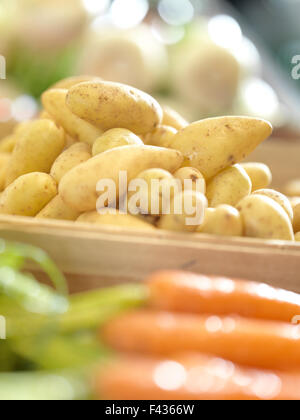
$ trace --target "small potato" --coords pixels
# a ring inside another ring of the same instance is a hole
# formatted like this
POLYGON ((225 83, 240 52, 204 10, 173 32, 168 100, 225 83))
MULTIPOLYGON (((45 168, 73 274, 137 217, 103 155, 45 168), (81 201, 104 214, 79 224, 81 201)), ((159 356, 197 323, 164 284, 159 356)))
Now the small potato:
POLYGON ((93 145, 92 153, 94 157, 95 156, 106 151, 117 147, 133 145, 143 145, 144 143, 140 138, 130 131, 126 129, 115 128, 107 131, 99 137, 98 137, 93 145))
POLYGON ((261 163, 257 163, 253 162, 255 163, 245 163, 241 164, 241 165, 247 173, 249 176, 252 182, 252 190, 253 192, 260 189, 264 189, 269 187, 272 181, 272 174, 270 168, 266 165, 261 163))
POLYGON ((222 204, 226 204, 235 207, 242 199, 250 194, 252 189, 252 185, 251 180, 247 173, 241 166, 242 165, 237 164, 224 170, 217 175, 208 183, 206 196, 208 197, 209 207, 216 207, 222 204))
POLYGON ((188 126, 189 124, 179 113, 168 106, 163 106, 163 119, 162 124, 166 126, 169 126, 174 128, 178 131, 188 126))
POLYGON ((83 143, 76 143, 70 147, 61 154, 57 158, 52 167, 50 172, 51 176, 55 179, 58 184, 65 174, 78 165, 89 160, 92 156, 90 148, 87 144, 83 143))
POLYGON ((54 219, 63 220, 74 221, 79 217, 80 213, 74 210, 67 206, 59 195, 58 195, 52 199, 37 215, 36 218, 45 219, 54 219))
POLYGON ((300 232, 298 232, 297 234, 296 232, 295 239, 298 243, 299 241, 300 243, 300 232))
POLYGON ((284 189, 284 193, 288 196, 299 196, 300 198, 300 179, 296 179, 292 181, 291 181, 286 185, 284 189))
POLYGON ((91 76, 85 75, 87 76, 84 75, 80 76, 72 76, 59 81, 50 87, 50 89, 67 89, 67 90, 76 85, 84 82, 93 81, 101 81, 102 79, 98 77, 91 76))
POLYGON ((33 172, 42 172, 49 173, 52 165, 63 149, 65 144, 65 138, 64 131, 56 126, 55 123, 49 120, 37 120, 26 124, 21 131, 19 137, 12 155, 10 164, 7 173, 6 185, 10 184, 16 179, 22 175, 33 172))
POLYGON ((136 178, 139 173, 147 169, 159 167, 173 173, 182 165, 183 159, 181 153, 174 150, 159 148, 151 146, 143 146, 125 146, 109 150, 94 157, 74 168, 66 174, 60 182, 59 189, 62 199, 71 207, 82 213, 92 211, 96 208, 97 202, 101 193, 103 184, 99 187, 99 182, 109 180, 113 184, 116 201, 118 200, 120 191, 120 178, 125 171, 126 175, 127 186, 130 181, 136 178))
POLYGON ((21 176, 12 183, 3 193, 0 200, 0 214, 4 214, 24 216, 34 217, 57 195, 57 185, 54 179, 49 175, 44 173, 32 172, 32 173, 21 176))
POLYGON ((298 198, 297 198, 292 201, 293 217, 293 224, 294 232, 299 232, 300 230, 300 197, 298 198))
POLYGON ((39 119, 47 119, 53 121, 53 119, 49 113, 45 110, 42 110, 39 115, 39 119))
POLYGON ((158 227, 161 229, 180 232, 195 232, 203 223, 207 206, 207 199, 203 194, 192 191, 183 191, 185 192, 175 195, 172 202, 170 214, 163 215, 158 223, 158 227))
POLYGON ((0 141, 0 153, 12 153, 14 149, 18 138, 16 134, 13 134, 7 137, 6 137, 0 141))
POLYGON ((46 111, 50 114, 54 121, 64 129, 74 140, 86 143, 89 145, 93 145, 94 141, 102 134, 102 130, 101 130, 78 117, 70 111, 66 104, 67 90, 59 89, 53 89, 45 92, 42 96, 42 102, 46 111))
POLYGON ((188 167, 183 167, 174 173, 175 178, 180 180, 184 189, 185 190, 189 190, 189 189, 199 193, 206 194, 206 182, 202 174, 196 168, 188 167))
POLYGON ((169 126, 159 125, 153 132, 149 133, 145 136, 144 137, 144 143, 148 145, 151 145, 161 147, 165 147, 167 148, 172 147, 172 142, 177 131, 175 128, 169 126))
POLYGON ((132 191, 128 193, 128 208, 130 213, 136 215, 137 212, 147 215, 160 215, 163 213, 163 209, 169 206, 174 195, 174 191, 178 191, 178 186, 175 179, 169 171, 157 168, 142 171, 136 178, 137 181, 143 183, 138 189, 139 191, 132 191))
POLYGON ((292 222, 294 217, 293 210, 292 206, 289 200, 286 196, 275 190, 269 189, 262 189, 254 192, 253 194, 257 194, 266 196, 276 201, 286 212, 292 222))
POLYGON ((279 204, 269 197, 256 194, 258 195, 251 195, 245 198, 238 204, 237 209, 240 211, 244 227, 244 235, 248 237, 277 240, 294 240, 294 234, 292 224, 287 214, 279 204))
POLYGON ((205 217, 203 225, 198 228, 196 232, 215 235, 222 236, 227 236, 238 237, 243 236, 243 225, 241 216, 238 210, 233 207, 226 205, 221 205, 216 208, 209 208, 206 210, 205 217))
POLYGON ((95 125, 104 131, 114 128, 126 128, 138 135, 144 135, 154 130, 162 122, 163 112, 157 101, 145 93, 129 86, 111 82, 87 82, 72 87, 69 91, 67 97, 67 104, 72 112, 81 118, 95 125))
POLYGON ((191 166, 197 168, 204 176, 208 180, 226 168, 240 162, 244 159, 261 143, 272 134, 272 126, 266 121, 254 118, 244 117, 220 117, 218 118, 206 119, 196 122, 181 130, 177 133, 172 143, 172 148, 181 151, 185 158, 185 166, 191 166))
POLYGON ((6 179, 7 169, 11 159, 11 155, 8 153, 0 153, 0 191, 2 191, 5 189, 6 179))
POLYGON ((116 214, 101 214, 96 211, 93 212, 85 213, 80 216, 77 220, 78 223, 87 223, 97 225, 111 225, 126 228, 145 230, 155 230, 155 227, 150 224, 143 221, 138 218, 131 215, 125 214, 121 214, 117 211, 116 214))

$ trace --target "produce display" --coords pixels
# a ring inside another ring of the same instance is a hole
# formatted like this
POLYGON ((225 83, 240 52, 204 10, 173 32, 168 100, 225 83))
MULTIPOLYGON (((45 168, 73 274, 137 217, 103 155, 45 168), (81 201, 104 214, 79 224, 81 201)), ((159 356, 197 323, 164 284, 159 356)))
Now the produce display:
POLYGON ((1 174, 0 214, 64 220, 97 225, 115 225, 154 230, 159 229, 229 236, 243 236, 256 238, 294 241, 300 229, 299 220, 299 194, 296 182, 287 187, 290 197, 269 188, 272 178, 271 170, 262 163, 242 163, 246 157, 271 135, 272 127, 267 121, 248 117, 220 117, 201 120, 190 124, 172 109, 163 107, 151 96, 132 87, 87 76, 81 76, 63 80, 45 92, 42 97, 43 110, 37 119, 19 124, 11 135, 0 142, 1 174), (114 198, 110 193, 110 182, 113 182, 114 198), (184 204, 180 212, 176 207, 177 203, 184 204), (192 209, 186 209, 188 200, 192 209), (191 217, 197 220, 190 224, 191 217), (126 179, 120 177, 125 173, 126 179))

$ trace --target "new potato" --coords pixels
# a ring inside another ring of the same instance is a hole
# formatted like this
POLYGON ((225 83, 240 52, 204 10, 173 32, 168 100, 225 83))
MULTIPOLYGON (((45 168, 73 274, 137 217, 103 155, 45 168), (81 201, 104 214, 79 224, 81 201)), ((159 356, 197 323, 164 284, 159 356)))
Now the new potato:
POLYGON ((128 182, 137 177, 138 174, 147 169, 155 168, 159 167, 173 173, 181 166, 183 159, 180 152, 173 150, 147 146, 125 146, 109 150, 96 156, 84 163, 74 168, 66 174, 60 182, 59 189, 62 198, 67 205, 80 212, 87 212, 95 210, 98 197, 100 193, 97 193, 97 185, 100 180, 112 180, 116 189, 116 198, 118 198, 119 191, 120 171, 126 172, 128 182))
POLYGON ((253 192, 260 189, 264 189, 269 187, 272 181, 272 174, 270 168, 266 165, 262 163, 251 162, 249 163, 245 163, 241 164, 241 165, 245 171, 246 171, 250 178, 252 182, 252 190, 253 192))
POLYGON ((244 235, 248 237, 278 240, 294 240, 294 234, 292 224, 286 212, 279 204, 269 197, 257 194, 258 195, 251 195, 245 198, 238 204, 237 209, 240 211, 244 227, 244 235))
POLYGON ((300 232, 300 197, 292 200, 291 205, 292 203, 293 215, 293 222, 294 232, 300 232))
POLYGON ((204 176, 208 180, 224 169, 243 160, 261 143, 272 134, 272 126, 266 121, 254 118, 244 117, 219 117, 199 121, 192 124, 178 132, 172 142, 172 147, 183 153, 185 160, 185 166, 191 166, 197 168, 204 176))
POLYGON ((169 126, 174 128, 178 131, 184 128, 190 124, 176 111, 170 107, 168 106, 163 106, 163 119, 162 124, 166 126, 169 126))
POLYGON ((160 125, 152 132, 144 136, 144 143, 148 145, 151 145, 161 147, 165 147, 167 148, 172 147, 172 142, 177 132, 178 131, 174 128, 169 126, 161 125, 160 125))
POLYGON ((22 175, 33 172, 42 172, 49 173, 52 165, 63 149, 65 144, 65 138, 64 131, 56 126, 55 123, 49 120, 36 120, 25 125, 20 132, 16 145, 12 154, 11 160, 7 172, 6 185, 10 184, 15 180, 22 175))
POLYGON ((296 232, 295 239, 298 243, 299 241, 300 243, 300 232, 298 232, 297 234, 296 232))
POLYGON ((117 147, 133 145, 143 145, 144 143, 140 138, 130 131, 126 129, 115 128, 107 131, 99 137, 96 140, 93 146, 92 152, 93 156, 95 156, 106 151, 117 147))
POLYGON ((77 220, 78 223, 88 223, 96 225, 111 225, 128 228, 132 228, 144 230, 148 230, 152 231, 156 229, 149 223, 143 221, 138 218, 131 215, 125 214, 121 214, 117 211, 116 214, 100 214, 96 211, 82 214, 77 220))
POLYGON ((250 194, 252 190, 252 185, 251 180, 245 170, 240 166, 242 165, 237 164, 226 169, 221 172, 217 175, 208 183, 206 195, 208 199, 209 205, 211 207, 216 207, 222 204, 226 204, 235 207, 240 201, 242 199, 250 194))
POLYGON ((186 190, 191 189, 191 190, 205 194, 206 192, 206 182, 202 174, 196 168, 188 167, 183 167, 174 173, 174 177, 179 180, 180 180, 185 191, 186 190))
POLYGON ((84 143, 76 143, 63 152, 63 153, 58 156, 53 165, 50 172, 51 176, 59 183, 65 174, 78 165, 89 160, 92 156, 90 147, 84 143))
POLYGON ((5 189, 6 179, 7 168, 8 168, 10 162, 11 156, 9 153, 0 153, 0 192, 4 190, 5 189))
POLYGON ((79 217, 80 213, 74 210, 65 204, 65 203, 59 195, 56 195, 36 216, 36 218, 43 219, 53 219, 64 220, 75 221, 79 217))
POLYGON ((294 217, 293 210, 292 206, 289 200, 286 196, 275 190, 269 189, 262 189, 254 192, 254 194, 257 194, 266 196, 272 199, 278 203, 285 211, 292 222, 293 222, 294 217))
POLYGON ((53 178, 50 175, 43 173, 34 172, 32 173, 21 176, 8 186, 1 196, 0 201, 0 214, 4 214, 24 216, 34 217, 57 195, 57 185, 53 178))
POLYGON ((163 115, 162 109, 156 100, 147 94, 129 86, 111 82, 86 82, 72 87, 69 91, 67 97, 67 104, 71 111, 79 117, 91 123, 104 131, 114 128, 125 128, 133 132, 138 135, 143 135, 154 130, 162 121, 163 115))
POLYGON ((226 236, 239 237, 243 235, 243 225, 241 216, 239 212, 236 208, 226 205, 221 205, 216 208, 208 208, 205 213, 204 223, 197 229, 197 232, 202 233, 215 235, 222 236, 226 236))

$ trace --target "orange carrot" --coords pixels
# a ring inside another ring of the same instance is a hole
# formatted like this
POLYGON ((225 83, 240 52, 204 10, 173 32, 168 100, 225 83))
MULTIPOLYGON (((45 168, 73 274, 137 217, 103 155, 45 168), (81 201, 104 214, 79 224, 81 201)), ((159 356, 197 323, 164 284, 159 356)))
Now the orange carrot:
POLYGON ((265 284, 250 282, 239 280, 233 280, 221 277, 215 277, 203 276, 185 272, 173 271, 161 271, 149 277, 148 282, 150 293, 150 306, 157 309, 169 311, 205 314, 225 315, 234 314, 245 317, 278 321, 291 322, 294 317, 300 315, 300 295, 282 290, 273 288, 265 284))
POLYGON ((106 343, 116 350, 161 356, 168 356, 176 352, 192 351, 215 355, 239 364, 266 369, 300 369, 300 340, 299 327, 277 322, 255 320, 235 317, 220 318, 216 317, 204 317, 200 315, 171 313, 164 312, 158 313, 142 310, 126 314, 108 323, 102 332, 103 337, 106 343))
POLYGON ((300 373, 282 373, 244 368, 224 360, 195 354, 187 354, 166 360, 162 360, 135 358, 124 358, 116 361, 110 365, 103 371, 98 372, 95 383, 95 392, 97 397, 110 400, 300 400, 300 373))

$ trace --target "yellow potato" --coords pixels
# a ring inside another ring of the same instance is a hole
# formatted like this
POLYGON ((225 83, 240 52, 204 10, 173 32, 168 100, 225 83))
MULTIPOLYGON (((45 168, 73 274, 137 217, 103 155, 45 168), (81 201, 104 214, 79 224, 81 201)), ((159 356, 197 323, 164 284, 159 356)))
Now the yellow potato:
POLYGON ((92 156, 90 148, 87 144, 83 143, 76 143, 70 147, 61 154, 58 157, 55 161, 52 167, 50 172, 51 176, 55 179, 58 184, 65 174, 78 165, 89 160, 92 156))
POLYGON ((12 153, 14 149, 18 138, 16 134, 11 134, 11 135, 1 140, 0 145, 0 153, 12 153))
POLYGON ((257 194, 266 196, 276 201, 286 212, 292 222, 294 217, 293 210, 292 206, 289 200, 286 196, 275 190, 269 189, 262 189, 254 192, 253 194, 257 194))
POLYGON ((170 107, 168 106, 163 106, 163 119, 162 124, 166 126, 169 126, 174 128, 178 131, 188 126, 189 124, 182 116, 170 107))
POLYGON ((299 232, 300 230, 300 197, 294 199, 291 204, 292 204, 293 214, 293 222, 294 232, 299 232))
POLYGON ((107 131, 99 137, 96 140, 93 146, 92 152, 93 156, 95 156, 106 151, 117 147, 133 145, 142 145, 144 144, 140 138, 130 131, 126 129, 115 128, 107 131))
POLYGON ((221 236, 243 236, 243 225, 241 216, 238 210, 231 206, 225 205, 221 205, 216 208, 209 208, 206 210, 205 217, 203 225, 198 228, 197 232, 201 233, 210 234, 221 236))
POLYGON ((45 110, 42 110, 39 115, 39 119, 47 119, 53 121, 53 119, 49 113, 45 110))
POLYGON ((216 207, 222 204, 226 204, 235 207, 242 199, 250 194, 252 189, 252 185, 251 180, 244 169, 238 164, 225 169, 217 175, 208 183, 206 195, 209 203, 209 207, 216 207))
POLYGON ((33 172, 42 172, 49 173, 52 165, 63 149, 65 144, 65 136, 63 130, 57 127, 54 122, 47 120, 36 120, 23 127, 15 147, 7 173, 6 185, 10 184, 21 175, 33 172))
POLYGON ((299 196, 300 198, 300 179, 296 179, 291 181, 285 186, 284 191, 284 193, 288 196, 299 196))
POLYGON ((254 118, 244 117, 218 117, 199 121, 192 124, 177 133, 172 143, 172 148, 181 151, 185 158, 185 166, 191 166, 196 168, 203 174, 206 179, 210 179, 222 170, 236 163, 240 162, 256 148, 261 143, 272 134, 272 126, 266 121, 254 118))
POLYGON ((163 116, 163 112, 157 101, 147 94, 129 86, 111 82, 87 82, 75 86, 70 89, 67 96, 67 104, 72 112, 81 118, 95 125, 104 131, 114 128, 126 128, 138 135, 142 135, 152 131, 161 123, 163 116))
POLYGON ((129 191, 128 196, 128 208, 130 213, 134 215, 138 213, 153 215, 161 215, 164 207, 169 206, 174 194, 174 189, 178 192, 178 187, 175 179, 169 171, 157 168, 148 169, 140 173, 135 179, 144 183, 135 191, 129 191))
POLYGON ((64 150, 66 150, 70 147, 73 146, 73 145, 78 143, 78 141, 77 141, 67 134, 66 133, 65 144, 64 150))
POLYGON ((269 187, 272 181, 272 174, 270 168, 266 165, 262 163, 258 163, 252 162, 254 163, 244 163, 240 165, 245 169, 245 170, 249 176, 252 182, 252 190, 253 192, 259 189, 264 189, 269 187))
POLYGON ((52 199, 37 215, 36 217, 42 219, 54 219, 63 220, 74 221, 79 217, 80 213, 67 206, 58 194, 57 196, 52 199))
POLYGON ((295 239, 298 243, 299 241, 300 243, 300 232, 298 232, 297 234, 296 232, 295 239))
POLYGON ((186 190, 191 189, 191 190, 205 194, 206 192, 206 182, 203 176, 200 172, 200 171, 195 168, 189 167, 183 167, 174 173, 175 178, 180 180, 185 191, 186 190))
POLYGON ((86 143, 93 146, 94 141, 102 134, 102 130, 81 119, 70 111, 66 104, 67 90, 59 89, 53 89, 45 92, 42 96, 42 102, 46 111, 50 114, 54 121, 62 127, 74 140, 86 143))
POLYGON ((195 232, 203 223, 207 206, 207 200, 203 194, 192 191, 185 191, 176 195, 175 195, 171 204, 171 209, 170 213, 162 216, 158 223, 158 227, 161 229, 180 232, 195 232))
POLYGON ((152 132, 145 135, 143 139, 145 144, 150 145, 161 147, 165 147, 167 148, 171 147, 173 138, 177 132, 178 131, 174 128, 169 126, 160 125, 152 132))
POLYGON ((294 240, 294 235, 291 221, 286 213, 280 205, 272 199, 266 196, 260 195, 251 195, 245 198, 238 204, 237 209, 240 211, 244 227, 244 235, 248 237, 278 240, 294 240))
POLYGON ((173 150, 153 147, 149 146, 125 146, 109 150, 94 157, 88 161, 74 168, 65 175, 61 181, 59 186, 59 190, 63 200, 71 207, 81 212, 86 212, 93 211, 96 207, 97 199, 101 193, 97 189, 98 181, 107 180, 111 180, 116 188, 116 200, 119 196, 119 178, 123 175, 121 171, 126 172, 128 182, 135 178, 141 172, 147 169, 159 167, 174 173, 181 165, 183 160, 182 155, 178 152, 173 150))
POLYGON ((72 76, 64 79, 56 83, 49 88, 52 89, 67 89, 67 90, 76 85, 84 82, 93 81, 101 81, 102 79, 98 77, 94 76, 83 75, 81 76, 72 76))
POLYGON ((11 155, 8 153, 0 153, 0 191, 2 191, 5 189, 6 179, 7 169, 11 159, 11 155))
POLYGON ((32 172, 32 173, 21 176, 5 189, 0 199, 0 214, 5 214, 34 217, 57 195, 57 185, 53 178, 48 174, 36 172, 32 172))
POLYGON ((116 214, 100 214, 96 211, 93 212, 85 213, 80 216, 77 220, 78 223, 88 223, 96 225, 111 225, 126 228, 145 230, 156 230, 153 226, 141 220, 137 217, 131 215, 125 214, 121 214, 117 211, 116 214))

